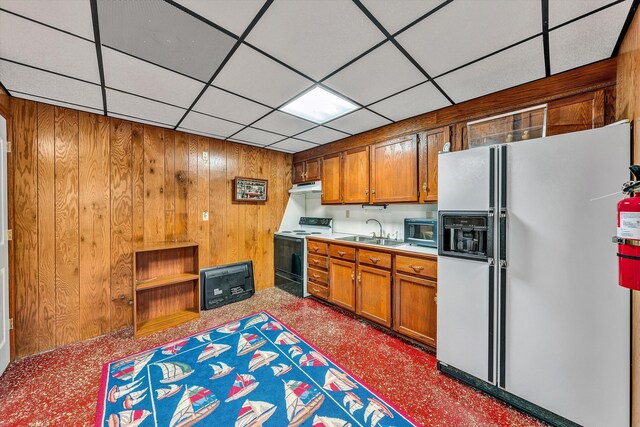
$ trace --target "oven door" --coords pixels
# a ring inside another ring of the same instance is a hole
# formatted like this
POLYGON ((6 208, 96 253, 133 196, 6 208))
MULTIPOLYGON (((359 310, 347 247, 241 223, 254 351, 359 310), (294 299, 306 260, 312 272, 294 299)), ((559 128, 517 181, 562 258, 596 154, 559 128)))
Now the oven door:
POLYGON ((275 272, 274 285, 277 287, 302 298, 304 285, 303 275, 304 261, 304 238, 291 237, 276 235, 274 238, 274 262, 275 272))

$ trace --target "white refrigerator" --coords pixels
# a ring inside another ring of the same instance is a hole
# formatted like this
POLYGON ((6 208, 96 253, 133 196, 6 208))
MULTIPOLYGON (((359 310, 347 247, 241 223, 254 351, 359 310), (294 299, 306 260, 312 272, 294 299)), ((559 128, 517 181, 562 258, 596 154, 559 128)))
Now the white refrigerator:
POLYGON ((626 427, 630 424, 630 291, 618 286, 616 247, 611 241, 616 232, 616 205, 622 196, 600 197, 618 191, 624 182, 629 180, 630 148, 630 125, 625 123, 597 129, 538 139, 439 154, 439 224, 437 357, 440 370, 555 425, 626 427))

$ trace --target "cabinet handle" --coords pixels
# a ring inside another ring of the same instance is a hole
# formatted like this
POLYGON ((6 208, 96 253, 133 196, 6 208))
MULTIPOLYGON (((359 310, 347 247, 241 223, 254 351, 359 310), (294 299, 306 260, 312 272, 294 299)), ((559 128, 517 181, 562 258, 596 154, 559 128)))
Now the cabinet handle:
POLYGON ((313 278, 318 279, 321 277, 317 274, 313 273, 312 276, 313 278))
POLYGON ((437 293, 434 297, 434 301, 437 305, 437 293))
POLYGON ((358 273, 358 282, 361 283, 362 281, 361 277, 361 273, 358 273))
POLYGON ((341 257, 345 255, 347 253, 343 251, 338 251, 339 256, 341 256, 341 257))
POLYGON ((423 191, 426 192, 427 190, 427 184, 425 181, 422 186, 423 191))
POLYGON ((318 246, 314 246, 310 248, 313 252, 317 252, 319 249, 319 247, 318 246))
POLYGON ((372 188, 371 193, 372 194, 374 194, 375 196, 376 192, 375 188, 372 188))
POLYGON ((367 187, 364 191, 365 195, 368 195, 369 193, 369 191, 367 187))
POLYGON ((316 259, 314 259, 312 260, 314 264, 318 264, 320 261, 316 259))
POLYGON ((415 266, 411 265, 410 268, 412 268, 414 271, 419 272, 423 270, 425 268, 422 266, 415 266))
POLYGON ((380 258, 374 257, 369 257, 369 258, 374 264, 378 262, 379 260, 380 262, 380 258))
POLYGON ((352 271, 351 274, 351 280, 354 281, 355 279, 355 272, 352 271))

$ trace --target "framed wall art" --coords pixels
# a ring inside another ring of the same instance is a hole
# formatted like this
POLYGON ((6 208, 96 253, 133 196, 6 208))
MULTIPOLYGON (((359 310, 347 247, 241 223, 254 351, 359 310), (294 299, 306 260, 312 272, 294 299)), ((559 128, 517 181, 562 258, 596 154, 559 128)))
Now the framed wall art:
POLYGON ((234 180, 233 202, 267 202, 268 180, 241 177, 236 177, 234 180))

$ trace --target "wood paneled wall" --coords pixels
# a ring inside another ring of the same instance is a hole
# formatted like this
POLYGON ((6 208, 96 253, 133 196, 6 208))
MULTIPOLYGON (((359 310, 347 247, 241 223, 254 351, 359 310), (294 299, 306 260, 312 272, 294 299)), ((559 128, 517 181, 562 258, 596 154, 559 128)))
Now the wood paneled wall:
MULTIPOLYGON (((640 13, 636 13, 621 45, 618 57, 617 82, 617 104, 616 108, 618 119, 629 119, 633 125, 633 164, 640 164, 640 13)), ((640 291, 633 291, 632 328, 632 427, 640 427, 640 291)))
POLYGON ((273 232, 278 228, 286 205, 291 184, 292 155, 58 107, 11 98, 13 153, 9 156, 13 237, 11 256, 13 260, 12 289, 15 296, 15 355, 19 357, 101 334, 132 324, 132 311, 128 302, 132 297, 132 247, 137 242, 190 239, 199 242, 200 266, 205 267, 253 259, 257 290, 273 286, 273 232), (232 181, 235 175, 269 179, 269 200, 263 204, 232 204, 232 181), (203 221, 202 211, 209 211, 209 221, 203 221))

